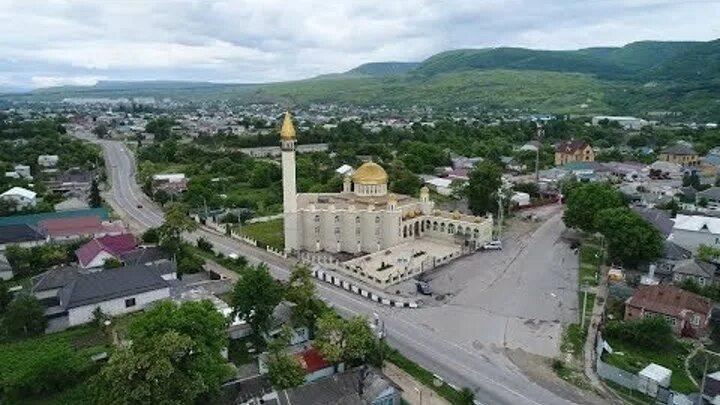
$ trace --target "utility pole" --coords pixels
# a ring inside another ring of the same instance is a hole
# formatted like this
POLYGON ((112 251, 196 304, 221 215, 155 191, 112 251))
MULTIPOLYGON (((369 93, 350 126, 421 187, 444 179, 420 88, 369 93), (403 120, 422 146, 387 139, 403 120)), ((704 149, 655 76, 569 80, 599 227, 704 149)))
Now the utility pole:
POLYGON ((501 187, 497 189, 498 207, 499 211, 498 213, 498 217, 497 240, 500 240, 501 235, 502 231, 502 227, 504 215, 504 210, 503 203, 504 197, 502 187, 501 187))
POLYGON ((539 154, 541 146, 542 138, 544 134, 544 130, 542 124, 538 121, 536 121, 536 138, 538 145, 536 149, 535 172, 535 182, 539 187, 539 154))

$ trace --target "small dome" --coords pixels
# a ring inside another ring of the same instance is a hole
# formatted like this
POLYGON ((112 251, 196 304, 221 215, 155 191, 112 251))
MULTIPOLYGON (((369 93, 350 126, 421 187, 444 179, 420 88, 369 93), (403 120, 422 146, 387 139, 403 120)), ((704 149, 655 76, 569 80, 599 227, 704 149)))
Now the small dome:
POLYGON ((387 184, 388 180, 388 176, 384 169, 379 165, 371 161, 363 164, 353 173, 352 178, 354 183, 362 185, 372 185, 387 184))

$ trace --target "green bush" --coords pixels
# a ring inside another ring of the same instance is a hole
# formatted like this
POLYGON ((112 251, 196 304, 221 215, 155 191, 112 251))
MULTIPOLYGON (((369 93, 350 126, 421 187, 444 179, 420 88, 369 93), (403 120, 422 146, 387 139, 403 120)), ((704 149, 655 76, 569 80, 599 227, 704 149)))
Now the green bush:
POLYGON ((640 319, 624 321, 614 321, 607 324, 604 331, 604 336, 610 340, 616 340, 635 347, 658 351, 674 346, 675 342, 672 329, 666 320, 657 316, 646 316, 640 319))

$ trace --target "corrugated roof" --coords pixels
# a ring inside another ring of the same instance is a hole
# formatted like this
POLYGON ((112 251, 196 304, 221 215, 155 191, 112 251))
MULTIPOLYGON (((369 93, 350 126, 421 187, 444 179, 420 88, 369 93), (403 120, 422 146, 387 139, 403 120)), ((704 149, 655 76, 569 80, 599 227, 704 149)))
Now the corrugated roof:
POLYGON ((8 244, 44 240, 43 236, 30 226, 23 224, 18 224, 14 225, 0 226, 0 244, 8 244))
POLYGON ((37 194, 33 191, 20 187, 13 187, 0 195, 0 197, 13 196, 17 195, 27 199, 34 199, 37 194))
POLYGON ((720 234, 720 218, 696 215, 684 215, 678 214, 675 219, 675 223, 673 227, 674 230, 684 230, 697 232, 703 230, 713 234, 720 234))
POLYGON ((703 314, 708 314, 712 308, 712 302, 708 299, 681 289, 671 285, 662 284, 639 288, 626 302, 626 305, 639 308, 643 308, 654 313, 662 314, 680 318, 684 318, 683 311, 688 310, 703 314))
POLYGON ((58 212, 10 216, 0 218, 0 226, 23 224, 35 226, 41 221, 51 219, 72 218, 94 216, 101 218, 101 220, 105 221, 109 220, 109 214, 106 208, 94 208, 90 209, 73 210, 58 212))
POLYGON ((92 217, 79 217, 73 218, 51 219, 41 221, 38 225, 38 227, 44 234, 57 237, 58 236, 85 235, 98 233, 103 229, 101 221, 99 217, 94 216, 92 217))

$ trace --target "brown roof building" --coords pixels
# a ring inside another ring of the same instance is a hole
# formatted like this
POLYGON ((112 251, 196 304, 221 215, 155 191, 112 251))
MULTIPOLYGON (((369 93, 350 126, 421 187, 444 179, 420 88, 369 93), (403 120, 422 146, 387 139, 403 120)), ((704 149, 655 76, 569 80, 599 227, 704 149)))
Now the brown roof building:
POLYGON ((703 336, 708 333, 708 326, 713 305, 711 300, 698 295, 668 284, 661 284, 639 288, 625 303, 625 320, 639 319, 645 316, 661 316, 667 320, 677 335, 693 337, 703 336))
POLYGON ((558 166, 564 165, 571 162, 578 161, 593 162, 595 157, 593 149, 587 142, 580 140, 570 140, 559 143, 555 148, 555 165, 558 166))

